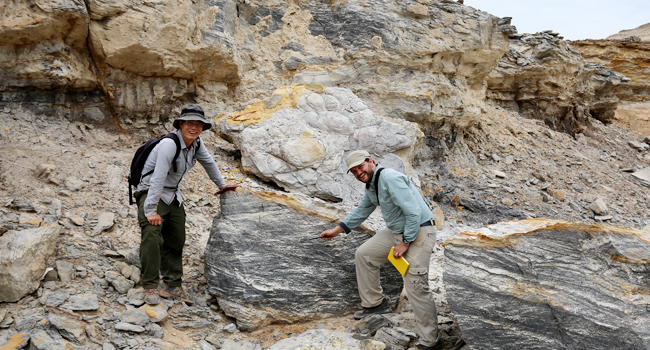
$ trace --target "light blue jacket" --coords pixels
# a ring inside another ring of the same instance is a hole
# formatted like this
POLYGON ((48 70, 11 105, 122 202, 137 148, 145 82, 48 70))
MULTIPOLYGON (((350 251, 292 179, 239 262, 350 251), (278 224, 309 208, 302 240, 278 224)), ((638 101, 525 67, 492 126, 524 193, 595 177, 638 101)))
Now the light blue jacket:
POLYGON ((377 165, 371 182, 366 184, 366 190, 360 203, 339 225, 348 233, 353 229, 359 226, 375 209, 379 204, 387 227, 395 234, 403 234, 404 240, 411 242, 416 239, 421 224, 433 219, 433 215, 417 188, 412 185, 408 176, 389 168, 384 168, 380 175, 378 184, 379 190, 379 202, 377 202, 377 192, 375 188, 375 178, 379 169, 384 167, 377 165))

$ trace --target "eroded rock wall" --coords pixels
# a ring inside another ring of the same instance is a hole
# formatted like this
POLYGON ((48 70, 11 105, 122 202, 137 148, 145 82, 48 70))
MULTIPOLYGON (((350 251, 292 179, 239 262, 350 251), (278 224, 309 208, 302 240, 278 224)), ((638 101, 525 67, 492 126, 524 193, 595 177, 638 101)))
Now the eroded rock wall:
POLYGON ((198 102, 205 106, 209 113, 240 109, 257 101, 279 87, 296 83, 349 88, 379 115, 419 122, 431 133, 444 134, 477 122, 484 107, 486 77, 509 47, 506 35, 515 32, 508 19, 501 19, 453 1, 421 2, 377 2, 370 5, 354 2, 197 0, 148 1, 59 0, 33 2, 33 6, 21 3, 4 3, 1 27, 0 63, 3 67, 0 104, 11 107, 28 107, 41 113, 79 119, 92 123, 114 123, 121 127, 157 130, 186 102, 198 102))
POLYGON ((133 124, 144 128, 149 124, 155 125, 168 118, 172 110, 186 101, 196 99, 197 89, 221 92, 239 81, 238 51, 234 41, 236 14, 236 3, 230 0, 216 1, 194 1, 176 0, 160 2, 139 1, 57 0, 56 1, 8 2, 2 5, 0 53, 2 105, 13 108, 24 107, 40 113, 82 120, 89 123, 121 123, 127 128, 133 124), (138 119, 146 119, 145 125, 138 124, 138 119))
POLYGON ((579 41, 574 41, 570 44, 583 56, 586 61, 603 65, 606 68, 619 73, 629 78, 629 82, 617 89, 616 93, 620 100, 628 102, 650 102, 650 42, 635 42, 619 40, 583 40, 579 41))
POLYGON ((510 36, 510 50, 500 61, 496 69, 489 74, 487 98, 505 108, 517 111, 527 117, 543 120, 547 124, 555 129, 573 134, 582 132, 589 123, 588 118, 592 116, 606 123, 611 122, 619 100, 612 89, 627 81, 623 75, 602 68, 602 66, 586 62, 578 51, 574 50, 570 44, 555 33, 548 31, 534 34, 515 34, 510 36))
POLYGON ((347 87, 362 98, 376 114, 420 122, 432 132, 437 131, 443 134, 454 128, 463 128, 477 121, 483 107, 485 91, 485 78, 496 65, 497 60, 507 51, 507 34, 515 32, 508 19, 501 19, 452 1, 431 2, 424 4, 417 2, 376 2, 371 5, 355 2, 324 3, 315 1, 301 2, 299 6, 292 3, 251 1, 243 17, 253 38, 248 55, 252 61, 250 70, 244 73, 243 81, 256 91, 273 80, 266 76, 284 77, 292 83, 347 87))
POLYGON ((581 53, 586 61, 603 65, 605 68, 629 78, 628 82, 614 88, 613 92, 620 101, 615 114, 616 121, 645 135, 650 135, 650 41, 642 41, 641 37, 647 40, 648 24, 631 31, 625 35, 634 33, 642 37, 635 36, 637 40, 629 40, 629 38, 618 36, 612 36, 606 40, 584 40, 572 42, 572 46, 581 53), (614 40, 610 38, 619 38, 622 40, 614 40))

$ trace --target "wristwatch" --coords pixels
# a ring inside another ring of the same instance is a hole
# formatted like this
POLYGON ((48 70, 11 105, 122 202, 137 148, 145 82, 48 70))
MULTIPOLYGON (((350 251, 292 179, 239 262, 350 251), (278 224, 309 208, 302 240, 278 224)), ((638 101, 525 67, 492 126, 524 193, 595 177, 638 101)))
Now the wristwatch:
POLYGON ((408 246, 413 242, 410 242, 406 240, 405 239, 404 237, 402 241, 404 244, 404 245, 408 246))

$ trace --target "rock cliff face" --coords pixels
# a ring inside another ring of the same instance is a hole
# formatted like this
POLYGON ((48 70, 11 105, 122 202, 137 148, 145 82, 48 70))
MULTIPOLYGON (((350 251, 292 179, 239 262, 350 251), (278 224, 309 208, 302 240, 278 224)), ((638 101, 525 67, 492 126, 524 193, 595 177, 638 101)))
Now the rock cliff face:
POLYGON ((91 71, 89 51, 87 45, 89 18, 85 3, 80 0, 64 1, 4 2, 0 6, 1 17, 0 24, 0 89, 31 87, 38 89, 53 89, 66 87, 78 89, 89 89, 97 86, 97 82, 91 71))
MULTIPOLYGON (((342 234, 330 241, 315 239, 322 231, 333 227, 335 222, 319 216, 302 207, 289 197, 259 194, 242 189, 222 195, 220 214, 215 217, 205 251, 205 264, 210 293, 217 298, 219 305, 226 315, 235 318, 240 329, 250 331, 271 323, 291 323, 326 317, 341 316, 360 308, 360 299, 358 295, 354 259, 356 248, 371 236, 364 230, 356 230, 347 235, 342 234)), ((403 287, 402 277, 393 266, 388 263, 381 268, 383 292, 394 305, 403 287)))
POLYGON ((368 107, 380 115, 420 122, 431 132, 445 134, 456 128, 463 128, 477 121, 484 106, 486 78, 508 47, 507 34, 515 32, 508 19, 501 19, 452 1, 391 3, 381 2, 368 6, 354 2, 289 1, 177 0, 159 2, 143 1, 58 0, 54 1, 34 1, 32 6, 20 3, 3 3, 0 27, 0 64, 3 68, 0 105, 27 108, 43 113, 100 124, 113 122, 119 127, 161 131, 160 123, 165 121, 186 101, 200 102, 210 111, 237 110, 262 98, 276 88, 294 83, 347 87, 364 100, 368 107))
POLYGON ((506 35, 515 31, 506 18, 502 20, 452 1, 429 2, 427 5, 415 2, 377 2, 370 6, 355 2, 326 3, 313 1, 303 2, 298 6, 292 3, 254 1, 246 20, 255 40, 250 44, 268 54, 261 57, 251 54, 254 69, 246 72, 244 80, 256 88, 268 83, 267 74, 273 73, 286 76, 292 82, 347 87, 363 99, 373 111, 380 115, 424 122, 440 132, 469 125, 476 121, 482 108, 486 85, 484 79, 507 48, 506 35))
POLYGON ((475 232, 465 232, 445 243, 444 281, 450 308, 457 318, 465 340, 474 349, 610 349, 614 348, 645 349, 650 348, 650 332, 647 306, 650 302, 649 278, 650 264, 650 246, 648 232, 631 229, 563 222, 540 219, 500 223, 475 232))
POLYGON ((612 87, 628 81, 625 77, 585 61, 579 53, 570 44, 555 33, 548 31, 535 34, 518 34, 510 35, 510 50, 500 61, 498 66, 489 74, 487 98, 508 109, 514 110, 525 116, 542 120, 555 129, 573 134, 581 132, 588 123, 588 117, 592 116, 606 123, 611 122, 619 99, 613 94, 612 87))

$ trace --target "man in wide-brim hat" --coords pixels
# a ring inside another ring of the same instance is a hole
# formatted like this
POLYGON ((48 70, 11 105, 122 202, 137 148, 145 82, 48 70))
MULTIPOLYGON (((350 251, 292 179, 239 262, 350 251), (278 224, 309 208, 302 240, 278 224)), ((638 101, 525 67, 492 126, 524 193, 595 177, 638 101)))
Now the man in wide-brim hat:
POLYGON ((172 122, 176 130, 160 141, 150 153, 142 170, 143 177, 134 194, 138 204, 138 221, 141 228, 140 260, 142 266, 141 275, 141 283, 145 290, 145 303, 150 304, 159 304, 159 296, 179 298, 187 303, 191 303, 181 285, 183 275, 182 254, 186 236, 185 231, 185 214, 183 197, 180 191, 180 183, 185 175, 197 161, 203 166, 210 178, 220 189, 218 193, 229 190, 233 190, 238 186, 226 184, 214 160, 200 138, 201 132, 213 126, 205 117, 203 109, 195 104, 188 104, 182 107, 180 115, 172 122), (161 274, 166 288, 158 292, 161 274), (172 163, 179 146, 179 155, 175 161, 175 168, 172 163))

